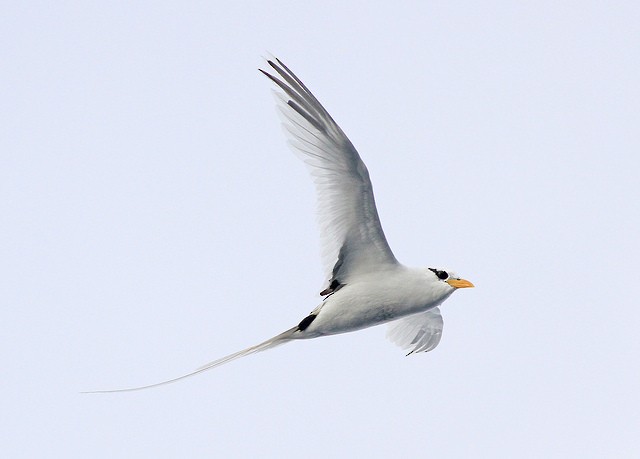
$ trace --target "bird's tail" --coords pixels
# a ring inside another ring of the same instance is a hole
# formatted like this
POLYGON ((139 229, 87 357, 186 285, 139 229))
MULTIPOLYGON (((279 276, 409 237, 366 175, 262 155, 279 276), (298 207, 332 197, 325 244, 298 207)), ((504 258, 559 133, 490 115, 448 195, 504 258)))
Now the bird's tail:
POLYGON ((168 380, 148 385, 136 387, 111 390, 104 390, 86 391, 81 393, 108 393, 136 391, 164 385, 179 381, 227 363, 245 356, 276 347, 292 340, 294 335, 299 329, 298 325, 272 338, 261 343, 218 359, 207 364, 187 374, 168 380))

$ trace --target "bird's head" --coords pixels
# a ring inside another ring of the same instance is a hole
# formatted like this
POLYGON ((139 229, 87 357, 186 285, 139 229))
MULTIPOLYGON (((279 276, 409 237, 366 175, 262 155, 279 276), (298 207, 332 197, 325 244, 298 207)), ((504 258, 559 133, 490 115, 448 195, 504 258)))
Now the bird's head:
POLYGON ((431 272, 433 276, 433 281, 442 283, 442 286, 452 291, 459 288, 469 288, 475 286, 469 281, 461 278, 451 271, 438 268, 428 268, 431 272))

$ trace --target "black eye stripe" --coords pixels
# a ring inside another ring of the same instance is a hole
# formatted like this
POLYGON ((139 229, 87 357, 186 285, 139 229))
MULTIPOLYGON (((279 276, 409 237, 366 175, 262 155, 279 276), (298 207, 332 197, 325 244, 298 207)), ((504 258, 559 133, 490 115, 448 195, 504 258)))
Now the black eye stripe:
POLYGON ((438 278, 442 280, 446 280, 449 276, 447 272, 442 270, 438 270, 433 268, 429 268, 429 270, 433 272, 438 278))

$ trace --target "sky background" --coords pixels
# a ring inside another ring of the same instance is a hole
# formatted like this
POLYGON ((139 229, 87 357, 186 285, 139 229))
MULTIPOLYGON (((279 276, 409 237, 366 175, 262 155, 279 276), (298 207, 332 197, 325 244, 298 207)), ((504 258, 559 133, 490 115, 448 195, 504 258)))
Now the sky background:
POLYGON ((0 10, 0 263, 1 452, 4 457, 126 458, 285 457, 598 458, 640 456, 640 322, 639 287, 640 5, 630 1, 357 2, 324 0, 311 2, 71 2, 4 2, 0 10), (289 344, 169 386, 135 393, 83 395, 79 391, 143 385, 181 375, 211 360, 256 343, 293 326, 318 304, 322 283, 313 185, 304 166, 287 148, 268 80, 257 71, 270 52, 279 57, 303 79, 349 136, 370 170, 383 227, 397 258, 408 265, 449 267, 477 287, 457 292, 442 306, 445 326, 442 342, 433 352, 408 357, 385 339, 385 326, 355 333, 289 344))

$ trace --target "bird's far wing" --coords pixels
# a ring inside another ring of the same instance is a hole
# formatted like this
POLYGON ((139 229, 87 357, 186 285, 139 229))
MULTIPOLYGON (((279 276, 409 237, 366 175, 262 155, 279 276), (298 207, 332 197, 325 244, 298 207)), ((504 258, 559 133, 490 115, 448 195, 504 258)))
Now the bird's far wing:
POLYGON ((443 320, 438 306, 427 311, 409 316, 390 323, 387 332, 387 336, 392 342, 406 350, 409 350, 408 355, 419 352, 427 352, 434 349, 439 343, 441 338, 443 327, 443 320))
POLYGON ((350 275, 378 269, 383 265, 393 265, 397 262, 386 240, 378 216, 371 183, 367 169, 351 142, 325 109, 301 81, 280 60, 268 61, 276 75, 260 70, 283 91, 276 93, 290 142, 296 152, 310 168, 317 190, 322 249, 322 259, 328 278, 328 286, 321 294, 330 293, 349 280, 350 275))

